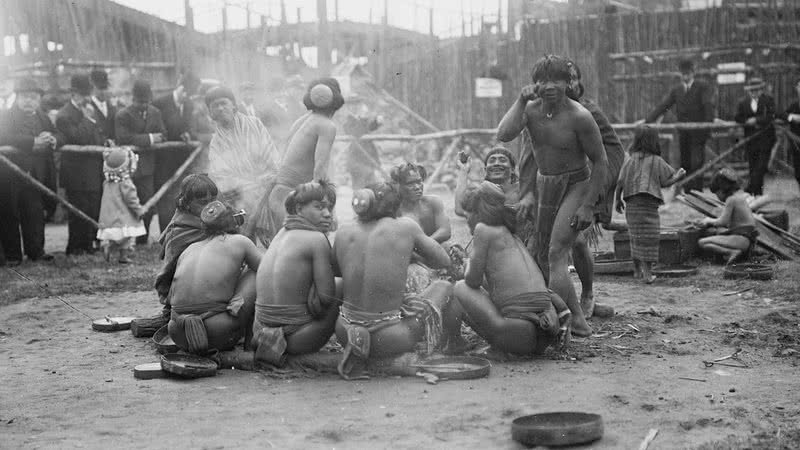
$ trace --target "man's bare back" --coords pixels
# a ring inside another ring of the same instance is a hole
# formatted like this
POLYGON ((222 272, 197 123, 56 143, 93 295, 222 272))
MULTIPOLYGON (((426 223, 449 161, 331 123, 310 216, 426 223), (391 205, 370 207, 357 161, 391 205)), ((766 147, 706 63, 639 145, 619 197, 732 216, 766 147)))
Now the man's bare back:
POLYGON ((330 118, 317 113, 312 113, 300 118, 292 128, 296 127, 296 131, 291 136, 281 166, 286 166, 298 175, 300 182, 307 182, 313 179, 326 179, 331 150, 336 134, 336 126, 330 118))
POLYGON ((326 300, 333 300, 335 288, 330 245, 324 234, 315 231, 282 229, 276 236, 265 254, 257 275, 257 304, 282 305, 302 305, 307 303, 310 289, 313 285, 319 298, 326 300))
POLYGON ((447 252, 434 241, 426 236, 418 224, 410 218, 402 217, 396 219, 386 217, 373 222, 349 224, 341 228, 337 233, 335 245, 335 254, 338 264, 342 271, 344 302, 351 304, 370 312, 387 312, 399 309, 403 301, 407 270, 413 252, 420 253, 433 268, 446 267, 450 262, 447 252))
POLYGON ((261 256, 252 241, 241 235, 223 235, 214 237, 190 245, 179 258, 171 292, 171 305, 175 308, 197 304, 217 302, 227 304, 234 294, 243 264, 257 271, 261 256))

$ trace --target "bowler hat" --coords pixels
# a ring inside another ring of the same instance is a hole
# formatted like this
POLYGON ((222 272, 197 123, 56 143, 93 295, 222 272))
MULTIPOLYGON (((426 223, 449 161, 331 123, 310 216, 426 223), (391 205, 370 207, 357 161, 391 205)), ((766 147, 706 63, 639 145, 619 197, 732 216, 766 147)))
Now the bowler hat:
POLYGON ((76 74, 71 77, 70 82, 70 88, 72 92, 80 95, 87 96, 91 94, 91 83, 88 75, 82 74, 76 74))
POLYGON ((103 90, 108 88, 109 84, 108 75, 106 71, 99 69, 94 69, 90 74, 90 78, 93 85, 97 88, 103 90))
POLYGON ((151 87, 149 82, 142 80, 138 80, 134 82, 132 89, 132 96, 135 101, 143 102, 147 102, 151 101, 152 97, 152 92, 151 87))
POLYGON ((35 80, 28 78, 23 78, 17 80, 14 87, 14 93, 35 92, 43 96, 44 92, 38 85, 35 80))
POLYGON ((746 90, 763 89, 766 85, 763 79, 759 77, 753 77, 748 80, 744 87, 745 89, 746 90))

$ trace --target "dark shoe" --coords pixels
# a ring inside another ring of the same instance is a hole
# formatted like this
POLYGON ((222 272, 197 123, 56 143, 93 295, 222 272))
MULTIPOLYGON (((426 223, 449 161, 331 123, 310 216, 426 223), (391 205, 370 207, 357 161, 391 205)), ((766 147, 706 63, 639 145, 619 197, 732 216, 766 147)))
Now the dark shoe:
POLYGON ((46 253, 44 253, 36 257, 30 257, 28 258, 32 261, 40 261, 47 262, 52 261, 54 260, 54 256, 50 254, 46 253))
POLYGON ((7 260, 4 264, 0 264, 0 266, 3 266, 4 265, 8 267, 16 267, 20 265, 21 265, 22 261, 20 260, 7 260))

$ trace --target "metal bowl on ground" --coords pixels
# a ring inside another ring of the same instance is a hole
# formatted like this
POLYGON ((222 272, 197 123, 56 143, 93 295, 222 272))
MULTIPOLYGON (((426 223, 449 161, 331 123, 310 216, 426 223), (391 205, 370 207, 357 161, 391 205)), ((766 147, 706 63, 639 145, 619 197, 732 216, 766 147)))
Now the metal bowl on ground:
POLYGON ((168 330, 168 326, 166 325, 156 331, 152 338, 152 340, 159 354, 163 354, 174 353, 178 352, 180 349, 175 343, 169 335, 168 330))
POLYGON ((109 332, 125 330, 130 329, 131 323, 134 319, 133 317, 114 317, 106 316, 105 318, 92 321, 92 329, 96 331, 109 332))
POLYGON ((186 378, 194 378, 215 376, 218 367, 217 363, 210 359, 199 356, 188 354, 171 353, 161 356, 161 366, 164 371, 186 378))
POLYGON ((595 260, 594 265, 594 274, 613 274, 624 275, 633 273, 633 261, 629 259, 627 260, 595 260))
POLYGON ((772 279, 774 272, 773 268, 770 266, 760 264, 746 263, 736 264, 725 267, 723 275, 725 279, 743 279, 766 280, 772 279))
POLYGON ((658 277, 672 278, 676 278, 694 275, 698 273, 698 268, 695 266, 679 264, 673 265, 657 266, 651 272, 658 277))
POLYGON ((420 371, 432 374, 442 379, 472 379, 485 377, 489 375, 491 365, 490 361, 479 357, 463 356, 448 357, 436 358, 423 361, 415 365, 420 371))
POLYGON ((512 423, 512 439, 527 446, 558 446, 575 445, 589 443, 601 438, 603 434, 603 424, 602 417, 597 414, 578 412, 550 412, 523 416, 515 419, 512 423))

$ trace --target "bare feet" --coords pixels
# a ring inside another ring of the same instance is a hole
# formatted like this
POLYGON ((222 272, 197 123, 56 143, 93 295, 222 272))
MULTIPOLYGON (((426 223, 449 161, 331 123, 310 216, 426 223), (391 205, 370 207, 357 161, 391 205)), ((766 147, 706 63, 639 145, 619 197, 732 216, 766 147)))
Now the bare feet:
POLYGON ((593 296, 593 292, 588 292, 586 293, 582 293, 580 300, 580 303, 583 314, 586 319, 590 318, 594 315, 595 303, 593 296))
POLYGON ((572 326, 571 331, 573 335, 580 337, 590 337, 593 333, 592 329, 585 320, 585 319, 582 315, 573 315, 572 326))
POLYGON ((731 265, 734 263, 742 256, 743 252, 741 251, 733 251, 729 257, 726 262, 726 266, 731 265))

